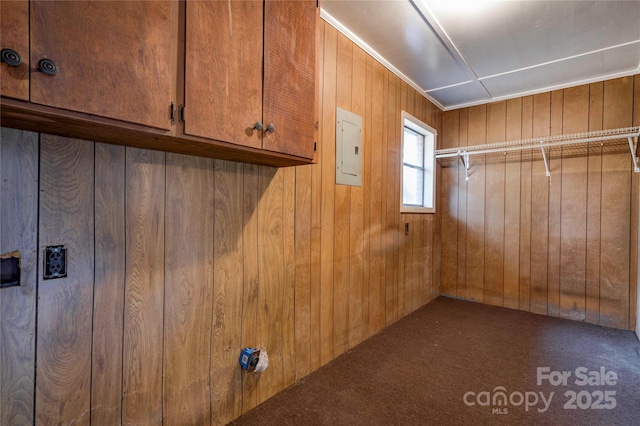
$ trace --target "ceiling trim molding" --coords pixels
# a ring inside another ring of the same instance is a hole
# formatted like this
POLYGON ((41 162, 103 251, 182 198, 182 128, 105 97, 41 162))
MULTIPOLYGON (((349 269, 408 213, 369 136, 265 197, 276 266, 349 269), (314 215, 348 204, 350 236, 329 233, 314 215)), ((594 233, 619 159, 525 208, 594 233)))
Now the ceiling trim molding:
POLYGON ((343 24, 327 12, 321 7, 320 10, 320 17, 361 48, 390 71, 414 89, 433 104, 444 112, 445 108, 441 103, 431 96, 419 85, 403 73, 365 42, 343 24))
POLYGON ((495 96, 490 99, 467 103, 454 105, 443 108, 443 111, 448 111, 496 102, 504 100, 513 99, 525 96, 533 95, 582 85, 600 82, 608 80, 640 74, 640 64, 638 68, 622 72, 602 75, 585 79, 577 80, 571 82, 550 86, 546 86, 542 88, 500 96, 495 96))

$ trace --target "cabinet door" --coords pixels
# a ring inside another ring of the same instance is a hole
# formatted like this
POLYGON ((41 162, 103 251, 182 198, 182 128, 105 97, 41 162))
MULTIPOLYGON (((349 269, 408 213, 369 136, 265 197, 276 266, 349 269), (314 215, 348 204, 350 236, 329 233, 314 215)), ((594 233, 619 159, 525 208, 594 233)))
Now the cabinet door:
POLYGON ((18 53, 21 58, 21 64, 15 66, 11 66, 7 63, 0 64, 0 95, 8 97, 15 98, 27 101, 29 97, 29 5, 28 0, 10 1, 1 0, 0 3, 0 49, 10 49, 18 53))
POLYGON ((273 0, 265 0, 265 23, 263 116, 266 127, 270 122, 275 128, 275 132, 264 134, 263 149, 309 158, 313 157, 313 140, 315 120, 314 114, 315 80, 315 28, 316 2, 312 0, 287 1, 273 0))
POLYGON ((175 58, 172 52, 174 10, 170 1, 31 1, 31 102, 165 129, 170 127, 170 109, 175 58), (37 71, 40 60, 45 58, 54 62, 58 69, 57 74, 49 75, 37 71))
POLYGON ((254 1, 188 1, 186 7, 186 28, 185 103, 186 110, 185 133, 192 135, 259 148, 262 144, 262 132, 253 129, 255 122, 262 122, 262 97, 263 3, 254 1))

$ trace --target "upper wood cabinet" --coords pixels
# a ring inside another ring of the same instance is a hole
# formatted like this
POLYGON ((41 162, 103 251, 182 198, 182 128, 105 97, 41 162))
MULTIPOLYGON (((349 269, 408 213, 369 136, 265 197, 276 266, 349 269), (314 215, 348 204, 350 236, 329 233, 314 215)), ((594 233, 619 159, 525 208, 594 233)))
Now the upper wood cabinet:
POLYGON ((171 1, 32 1, 30 22, 31 44, 31 102, 43 105, 136 123, 169 130, 171 123, 169 111, 172 99, 176 57, 172 55, 173 26, 176 18, 171 1), (50 69, 51 75, 41 71, 41 60, 52 61, 43 66, 50 69))
POLYGON ((2 52, 2 62, 0 66, 0 93, 4 96, 27 101, 29 96, 29 0, 20 0, 18 1, 0 1, 0 48, 2 52))
POLYGON ((288 1, 267 0, 263 2, 247 1, 218 2, 214 1, 187 2, 186 21, 185 104, 186 110, 185 133, 306 158, 314 158, 315 38, 316 1, 312 0, 288 1))

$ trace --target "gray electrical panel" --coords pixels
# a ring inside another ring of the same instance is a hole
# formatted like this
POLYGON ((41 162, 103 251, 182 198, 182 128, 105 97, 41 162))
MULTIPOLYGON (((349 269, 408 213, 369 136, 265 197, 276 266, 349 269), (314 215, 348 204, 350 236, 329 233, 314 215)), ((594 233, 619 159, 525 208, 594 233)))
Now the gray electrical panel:
POLYGON ((361 186, 362 170, 362 117, 338 107, 337 106, 336 117, 336 184, 341 184, 353 186, 361 186))

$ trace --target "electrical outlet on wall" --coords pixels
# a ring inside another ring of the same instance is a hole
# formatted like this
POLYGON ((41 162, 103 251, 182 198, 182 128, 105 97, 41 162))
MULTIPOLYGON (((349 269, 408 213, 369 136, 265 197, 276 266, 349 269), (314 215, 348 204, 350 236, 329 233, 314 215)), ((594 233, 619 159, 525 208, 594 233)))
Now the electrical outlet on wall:
POLYGON ((43 279, 53 279, 67 277, 67 249, 63 246, 51 246, 45 247, 44 254, 44 270, 43 279))

